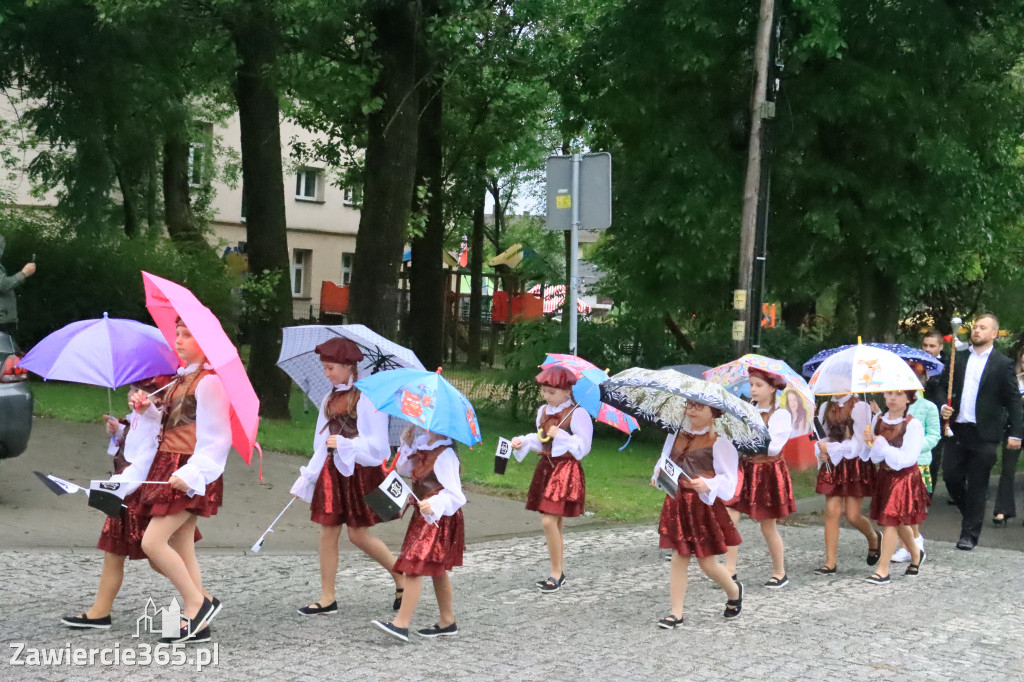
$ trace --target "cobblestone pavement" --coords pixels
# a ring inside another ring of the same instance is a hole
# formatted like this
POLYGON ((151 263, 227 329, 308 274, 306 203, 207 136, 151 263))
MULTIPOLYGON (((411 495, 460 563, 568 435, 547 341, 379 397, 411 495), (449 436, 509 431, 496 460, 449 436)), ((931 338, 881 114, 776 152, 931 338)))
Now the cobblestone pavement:
MULTIPOLYGON (((668 567, 652 527, 578 531, 567 537, 568 580, 561 592, 541 596, 532 582, 546 575, 546 552, 540 536, 477 543, 468 547, 464 566, 452 573, 460 636, 402 644, 371 627, 370 619, 390 616, 391 584, 384 571, 363 557, 343 556, 339 586, 340 615, 303 618, 294 609, 318 597, 318 568, 314 554, 201 553, 207 585, 225 602, 210 644, 189 646, 189 653, 217 644, 218 662, 202 673, 208 679, 556 680, 685 679, 718 680, 1024 680, 1020 642, 1024 640, 1021 597, 1024 592, 1024 553, 980 547, 970 554, 933 540, 919 578, 904 578, 899 568, 889 586, 866 584, 865 542, 855 531, 842 530, 838 575, 826 577, 811 573, 823 557, 820 527, 784 527, 791 586, 776 592, 761 588, 770 566, 757 526, 744 520, 739 579, 746 579, 747 592, 741 617, 728 621, 722 618, 725 597, 692 563, 685 626, 674 631, 657 630, 653 622, 668 612, 668 567)), ((135 647, 156 637, 133 638, 135 623, 148 597, 167 604, 174 590, 142 562, 131 562, 110 631, 72 632, 59 625, 59 615, 84 608, 93 596, 101 559, 95 550, 66 553, 11 550, 0 552, 0 623, 0 679, 196 679, 192 668, 75 666, 12 667, 13 643, 22 642, 28 647, 135 647)), ((426 627, 436 620, 436 604, 427 585, 413 627, 426 627)))

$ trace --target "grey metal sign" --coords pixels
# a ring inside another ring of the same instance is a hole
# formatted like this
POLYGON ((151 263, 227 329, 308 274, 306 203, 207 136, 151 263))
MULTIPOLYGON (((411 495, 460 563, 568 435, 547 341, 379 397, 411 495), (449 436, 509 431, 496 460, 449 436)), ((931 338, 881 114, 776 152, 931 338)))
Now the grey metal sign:
POLYGON ((550 156, 547 160, 547 216, 546 229, 557 231, 569 230, 572 226, 574 202, 578 207, 578 229, 591 230, 602 230, 610 227, 612 202, 611 191, 611 156, 607 151, 580 155, 578 182, 578 197, 573 197, 573 156, 550 156))

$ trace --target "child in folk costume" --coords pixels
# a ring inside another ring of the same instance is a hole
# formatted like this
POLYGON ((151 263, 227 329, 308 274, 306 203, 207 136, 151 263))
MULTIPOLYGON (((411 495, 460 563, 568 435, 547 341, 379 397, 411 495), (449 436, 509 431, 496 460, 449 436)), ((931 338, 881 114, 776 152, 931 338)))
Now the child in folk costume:
MULTIPOLYGON (((661 455, 672 460, 683 471, 678 480, 678 491, 674 497, 666 497, 659 522, 660 548, 672 549, 670 587, 671 613, 657 622, 660 628, 671 629, 682 625, 684 604, 688 581, 687 571, 692 555, 696 555, 701 570, 724 590, 728 596, 724 616, 730 618, 739 615, 742 606, 743 584, 732 580, 729 571, 717 562, 717 556, 740 544, 741 538, 730 518, 722 498, 733 496, 737 482, 738 452, 728 439, 715 433, 714 420, 722 414, 718 409, 690 400, 686 407, 688 429, 668 435, 661 455)), ((654 486, 660 468, 660 459, 651 482, 654 486)))
POLYGON ((816 441, 816 452, 819 463, 816 492, 826 495, 825 526, 826 561, 814 572, 825 575, 836 573, 840 518, 844 512, 848 522, 866 537, 868 544, 867 565, 872 566, 878 563, 882 533, 874 530, 869 520, 862 515, 862 501, 873 494, 875 486, 875 467, 867 458, 867 449, 863 436, 865 428, 871 424, 871 407, 851 393, 832 397, 819 408, 819 418, 826 432, 826 439, 816 441))
MULTIPOLYGON (((933 479, 931 470, 932 452, 941 439, 941 418, 935 404, 924 398, 924 391, 917 393, 917 399, 908 406, 907 412, 916 419, 920 421, 924 429, 924 435, 921 451, 917 463, 930 498, 933 488, 933 479)), ((924 386, 927 382, 927 373, 925 367, 919 362, 910 361, 909 364, 924 386)), ((901 547, 893 556, 892 562, 903 563, 911 561, 911 555, 907 547, 901 547)), ((914 524, 912 528, 915 543, 919 549, 924 549, 924 539, 920 531, 919 525, 914 524)))
POLYGON ((307 466, 302 467, 290 493, 311 504, 311 521, 320 525, 319 556, 321 579, 321 592, 319 601, 297 609, 301 615, 337 614, 336 585, 341 525, 347 525, 348 538, 357 547, 390 572, 396 586, 393 608, 398 609, 402 599, 403 577, 394 571, 395 558, 383 541, 370 534, 369 529, 381 520, 364 501, 365 495, 377 488, 385 477, 380 464, 391 454, 388 439, 388 415, 376 410, 370 401, 352 386, 364 353, 350 339, 335 337, 317 346, 315 351, 319 356, 326 376, 334 388, 321 405, 314 437, 314 454, 307 466))
POLYGON ((886 391, 885 396, 888 413, 876 416, 873 428, 869 427, 865 434, 871 460, 877 463, 876 489, 872 498, 870 515, 884 530, 881 546, 881 560, 877 569, 867 580, 874 584, 884 584, 890 581, 889 562, 897 546, 897 535, 911 552, 911 562, 904 574, 915 577, 927 554, 914 543, 911 526, 919 524, 925 520, 930 500, 917 463, 922 450, 924 428, 921 422, 908 413, 907 406, 918 399, 917 391, 886 391))
POLYGON ((404 432, 396 468, 400 475, 411 477, 412 492, 418 498, 394 571, 405 575, 405 595, 398 613, 391 622, 373 620, 373 624, 393 637, 407 642, 409 627, 421 594, 423 577, 428 576, 432 578, 439 611, 438 621, 433 626, 418 630, 420 636, 428 638, 457 635, 458 629, 454 613, 452 587, 447 572, 457 566, 461 566, 465 547, 463 514, 461 507, 467 502, 461 486, 460 463, 453 441, 444 435, 426 432, 414 437, 414 430, 410 428, 404 432))
MULTIPOLYGON (((135 560, 147 558, 141 547, 142 537, 150 519, 138 513, 138 484, 119 492, 125 503, 118 518, 107 517, 96 548, 104 551, 104 560, 94 603, 83 613, 61 617, 61 622, 72 629, 107 629, 111 627, 110 611, 123 582, 125 559, 135 560)), ((155 408, 151 408, 143 414, 132 412, 120 420, 107 416, 106 431, 111 438, 108 453, 113 457, 114 475, 112 481, 144 480, 157 447, 156 438, 160 429, 160 412, 155 408)), ((148 393, 161 388, 171 381, 173 377, 161 376, 134 385, 133 392, 142 391, 148 393)))
POLYGON ((581 461, 591 450, 594 423, 584 409, 577 409, 572 399, 572 387, 576 382, 575 374, 563 367, 557 366, 544 369, 535 377, 545 403, 538 410, 536 421, 538 433, 515 437, 511 442, 512 447, 524 455, 523 450, 539 452, 539 459, 527 496, 526 509, 540 512, 550 559, 550 574, 548 578, 537 583, 543 593, 553 593, 565 583, 563 518, 583 515, 585 499, 585 476, 581 461))
MULTIPOLYGON (((776 391, 785 389, 785 381, 777 375, 751 368, 748 372, 752 399, 770 433, 771 439, 766 451, 743 459, 739 469, 740 489, 737 498, 728 503, 730 517, 735 525, 742 513, 759 522, 772 562, 772 573, 764 587, 777 589, 789 584, 784 562, 784 545, 777 527, 777 519, 783 518, 796 511, 791 479, 786 461, 781 454, 785 445, 793 435, 793 422, 790 412, 783 408, 777 408, 776 391)), ((725 567, 735 581, 738 548, 732 545, 726 553, 725 567)))
MULTIPOLYGON (((220 602, 204 591, 194 545, 196 518, 214 516, 223 502, 223 473, 232 443, 229 399, 219 376, 213 371, 197 341, 179 318, 176 327, 175 351, 186 366, 178 370, 178 377, 161 399, 162 413, 158 448, 145 480, 168 481, 169 485, 143 484, 139 491, 139 511, 151 519, 142 539, 142 547, 155 569, 169 579, 182 597, 184 622, 178 637, 162 637, 161 643, 209 641, 210 635, 208 624, 220 609, 220 602)), ((151 406, 147 395, 136 399, 136 411, 144 412, 151 406)))

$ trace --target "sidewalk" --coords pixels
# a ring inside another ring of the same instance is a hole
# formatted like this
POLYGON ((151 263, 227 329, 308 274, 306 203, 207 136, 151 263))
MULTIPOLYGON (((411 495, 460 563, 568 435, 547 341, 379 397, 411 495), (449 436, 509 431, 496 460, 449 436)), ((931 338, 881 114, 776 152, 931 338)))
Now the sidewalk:
MULTIPOLYGON (((295 608, 316 598, 319 583, 316 559, 307 555, 201 554, 206 584, 225 602, 215 626, 213 642, 188 648, 218 646, 219 663, 203 672, 207 679, 254 680, 380 679, 389 680, 752 680, 1017 680, 1024 672, 1019 646, 1024 630, 1019 601, 1024 585, 1024 553, 983 548, 965 554, 946 543, 932 542, 919 578, 906 578, 897 570, 890 586, 868 585, 864 541, 856 531, 842 531, 838 575, 826 577, 811 573, 822 557, 820 528, 784 527, 791 586, 772 592, 759 586, 768 575, 768 559, 755 524, 743 521, 740 575, 747 587, 743 613, 731 622, 721 618, 725 597, 692 565, 684 628, 674 631, 657 630, 653 622, 668 612, 668 569, 653 527, 588 530, 570 534, 566 546, 569 579, 561 592, 541 596, 532 582, 546 574, 546 551, 539 536, 471 544, 463 567, 452 572, 460 636, 447 640, 417 640, 405 646, 371 627, 370 619, 390 617, 391 585, 386 573, 363 556, 343 556, 339 578, 339 615, 310 618, 297 615, 295 608)), ((5 616, 0 642, 2 679, 195 679, 195 671, 187 668, 11 667, 11 643, 22 642, 31 647, 139 647, 156 639, 132 637, 147 597, 166 605, 174 590, 142 562, 131 562, 110 630, 81 633, 63 629, 58 616, 86 607, 94 592, 101 561, 98 554, 0 551, 0 610, 5 616)), ((413 627, 427 627, 438 617, 431 587, 427 585, 413 627)))

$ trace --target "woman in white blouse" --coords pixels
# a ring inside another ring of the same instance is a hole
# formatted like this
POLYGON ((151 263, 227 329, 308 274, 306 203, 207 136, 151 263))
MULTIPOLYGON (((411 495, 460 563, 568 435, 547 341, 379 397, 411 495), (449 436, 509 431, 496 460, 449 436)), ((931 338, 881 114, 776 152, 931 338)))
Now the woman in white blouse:
POLYGON ((866 580, 874 584, 884 584, 890 582, 889 569, 890 559, 897 548, 897 536, 911 552, 911 562, 904 575, 916 576, 927 554, 914 542, 912 526, 925 520, 930 499, 917 465, 925 435, 922 423, 907 412, 908 406, 918 399, 917 391, 887 391, 885 397, 888 412, 875 417, 873 427, 865 428, 864 441, 870 449, 868 455, 871 461, 877 463, 876 489, 872 499, 870 516, 884 530, 881 543, 881 555, 877 570, 866 580))

